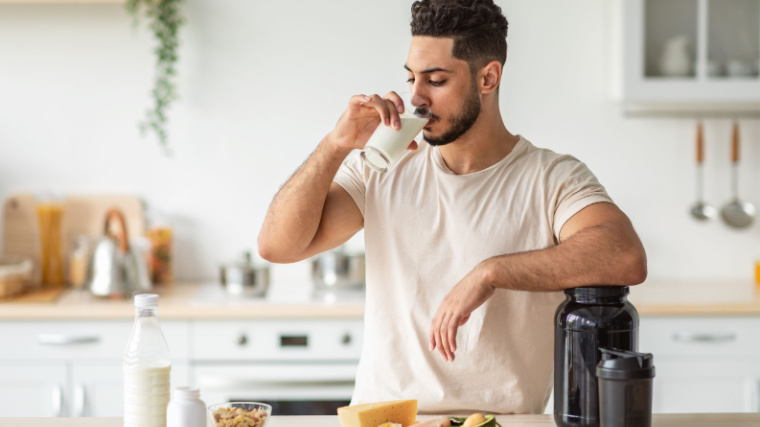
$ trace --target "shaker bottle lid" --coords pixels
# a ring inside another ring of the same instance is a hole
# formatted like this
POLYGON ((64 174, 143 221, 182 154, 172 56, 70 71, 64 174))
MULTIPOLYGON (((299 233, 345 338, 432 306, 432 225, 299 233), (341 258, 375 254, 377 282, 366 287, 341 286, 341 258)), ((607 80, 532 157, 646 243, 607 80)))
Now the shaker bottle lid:
POLYGON ((597 378, 622 380, 653 378, 655 375, 655 368, 653 362, 653 355, 649 353, 641 353, 625 350, 606 348, 599 348, 602 353, 602 358, 596 369, 597 378))
POLYGON ((159 297, 157 294, 138 294, 134 296, 134 303, 135 307, 145 308, 154 307, 158 307, 159 297))

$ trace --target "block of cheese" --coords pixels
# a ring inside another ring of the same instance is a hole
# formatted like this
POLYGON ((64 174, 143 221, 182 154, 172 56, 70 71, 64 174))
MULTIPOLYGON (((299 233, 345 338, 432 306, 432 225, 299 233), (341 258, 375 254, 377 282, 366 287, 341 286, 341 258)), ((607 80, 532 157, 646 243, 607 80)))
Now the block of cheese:
POLYGON ((340 423, 342 427, 377 427, 384 423, 397 423, 405 427, 412 425, 416 421, 417 407, 417 400, 399 400, 364 404, 342 407, 337 410, 340 423))

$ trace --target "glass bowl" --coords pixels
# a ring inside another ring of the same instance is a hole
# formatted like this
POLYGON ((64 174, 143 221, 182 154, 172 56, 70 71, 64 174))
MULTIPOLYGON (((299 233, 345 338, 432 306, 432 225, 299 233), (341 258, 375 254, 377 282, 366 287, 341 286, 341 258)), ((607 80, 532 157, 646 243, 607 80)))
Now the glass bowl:
POLYGON ((240 415, 255 421, 247 424, 251 427, 263 427, 267 425, 272 409, 270 405, 264 403, 254 402, 224 402, 208 406, 207 414, 212 425, 218 427, 232 427, 235 419, 240 415))

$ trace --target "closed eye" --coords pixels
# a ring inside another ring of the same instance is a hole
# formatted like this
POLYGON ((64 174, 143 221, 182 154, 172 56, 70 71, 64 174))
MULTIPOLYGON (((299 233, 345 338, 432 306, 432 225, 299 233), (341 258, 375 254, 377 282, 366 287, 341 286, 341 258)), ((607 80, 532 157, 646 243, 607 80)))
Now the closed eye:
MULTIPOLYGON (((428 80, 428 83, 432 86, 437 87, 442 85, 447 81, 445 80, 437 81, 433 80, 428 80)), ((409 78, 407 81, 408 84, 413 84, 415 81, 415 79, 413 78, 409 78)))

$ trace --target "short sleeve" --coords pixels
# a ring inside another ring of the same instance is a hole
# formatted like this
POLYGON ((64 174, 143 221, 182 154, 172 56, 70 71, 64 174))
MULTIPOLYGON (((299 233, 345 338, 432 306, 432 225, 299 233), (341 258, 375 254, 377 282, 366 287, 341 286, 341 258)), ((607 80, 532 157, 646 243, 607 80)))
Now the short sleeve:
POLYGON ((365 175, 366 173, 365 168, 357 151, 353 151, 344 161, 337 173, 334 179, 335 182, 345 189, 352 198, 361 212, 363 217, 365 213, 365 202, 366 186, 365 175))
POLYGON ((561 229, 571 217, 586 207, 599 202, 613 203, 611 198, 595 176, 584 163, 569 155, 565 155, 558 158, 549 169, 546 182, 546 193, 549 197, 549 210, 548 214, 552 223, 553 233, 558 243, 561 229))

